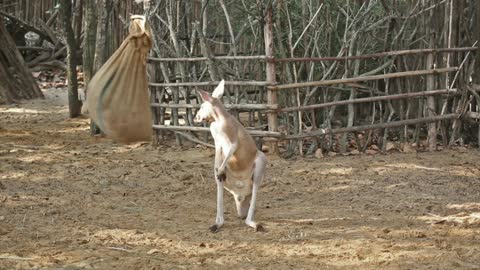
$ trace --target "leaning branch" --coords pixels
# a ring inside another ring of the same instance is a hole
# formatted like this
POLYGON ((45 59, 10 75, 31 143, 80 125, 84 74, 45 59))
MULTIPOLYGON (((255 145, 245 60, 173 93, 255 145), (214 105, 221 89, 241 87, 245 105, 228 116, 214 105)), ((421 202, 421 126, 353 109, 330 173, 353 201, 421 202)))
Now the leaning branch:
POLYGON ((12 21, 13 21, 26 30, 33 32, 39 35, 40 37, 41 38, 46 40, 53 44, 55 44, 55 43, 48 34, 47 34, 41 30, 34 26, 20 19, 5 12, 0 10, 0 15, 12 21))
POLYGON ((48 35, 50 41, 52 41, 56 48, 60 42, 57 38, 54 32, 53 31, 43 20, 39 19, 37 21, 39 25, 43 31, 44 32, 48 35))
POLYGON ((187 139, 198 144, 211 148, 215 148, 215 146, 209 143, 204 142, 187 133, 179 131, 173 131, 177 134, 178 134, 187 139))

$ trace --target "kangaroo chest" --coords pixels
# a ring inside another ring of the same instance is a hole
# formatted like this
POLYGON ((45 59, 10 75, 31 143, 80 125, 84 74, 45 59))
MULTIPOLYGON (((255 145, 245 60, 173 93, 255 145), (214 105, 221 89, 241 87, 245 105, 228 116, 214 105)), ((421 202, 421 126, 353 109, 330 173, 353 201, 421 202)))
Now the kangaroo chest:
POLYGON ((228 138, 227 134, 224 132, 222 132, 221 125, 217 122, 213 122, 210 127, 210 130, 215 143, 215 147, 217 148, 221 148, 223 156, 226 156, 228 153, 228 151, 231 146, 232 142, 232 138, 228 138))

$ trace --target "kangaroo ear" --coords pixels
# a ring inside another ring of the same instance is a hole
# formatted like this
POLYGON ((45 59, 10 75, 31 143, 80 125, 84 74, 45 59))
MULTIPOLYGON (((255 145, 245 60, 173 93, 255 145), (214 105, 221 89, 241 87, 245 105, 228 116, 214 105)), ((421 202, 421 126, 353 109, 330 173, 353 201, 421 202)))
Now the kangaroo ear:
POLYGON ((212 97, 217 98, 221 98, 223 96, 224 92, 225 81, 223 79, 215 89, 212 94, 212 97))
POLYGON ((202 100, 205 101, 211 102, 212 101, 212 97, 209 93, 205 91, 200 89, 196 89, 198 94, 199 94, 202 100))

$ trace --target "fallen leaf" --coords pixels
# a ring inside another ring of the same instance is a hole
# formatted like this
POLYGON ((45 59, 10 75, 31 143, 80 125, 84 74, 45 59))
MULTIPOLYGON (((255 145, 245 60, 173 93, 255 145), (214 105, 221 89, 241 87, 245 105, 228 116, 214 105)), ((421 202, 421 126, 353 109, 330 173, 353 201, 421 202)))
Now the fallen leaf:
POLYGON ((147 254, 149 255, 157 253, 161 252, 160 251, 159 249, 152 249, 148 251, 147 254))

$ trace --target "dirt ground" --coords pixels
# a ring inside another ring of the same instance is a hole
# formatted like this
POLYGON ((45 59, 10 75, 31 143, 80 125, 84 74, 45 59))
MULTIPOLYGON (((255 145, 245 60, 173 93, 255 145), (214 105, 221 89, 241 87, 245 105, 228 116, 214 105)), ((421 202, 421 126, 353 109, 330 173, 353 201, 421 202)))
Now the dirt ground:
POLYGON ((314 158, 283 159, 271 157, 266 178, 259 195, 257 220, 265 225, 267 231, 256 233, 236 217, 233 198, 225 192, 226 224, 218 234, 207 231, 215 217, 215 185, 212 174, 213 150, 200 147, 183 149, 165 145, 155 149, 149 145, 117 145, 105 138, 89 137, 87 119, 68 119, 64 100, 56 92, 49 92, 47 99, 0 107, 0 269, 309 269, 480 269, 480 152, 476 150, 448 150, 432 153, 402 153, 314 158))

